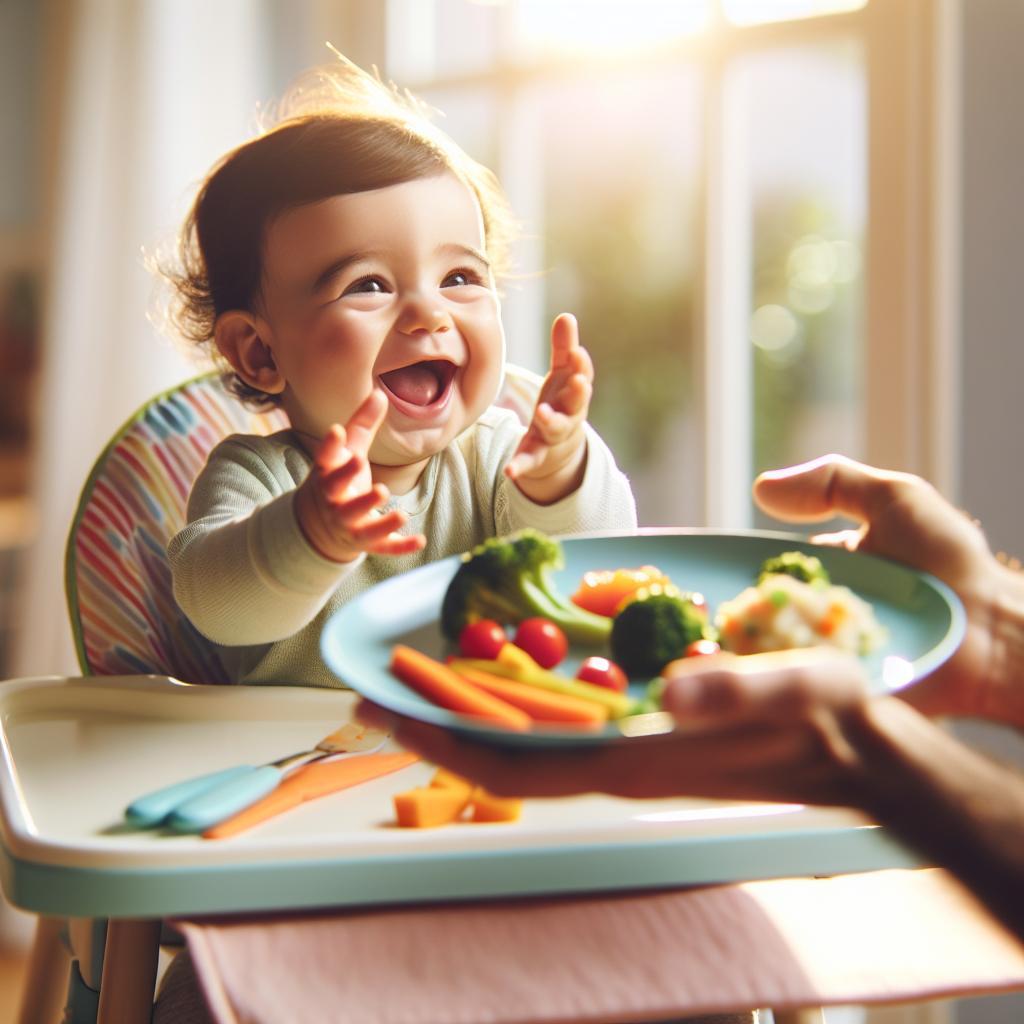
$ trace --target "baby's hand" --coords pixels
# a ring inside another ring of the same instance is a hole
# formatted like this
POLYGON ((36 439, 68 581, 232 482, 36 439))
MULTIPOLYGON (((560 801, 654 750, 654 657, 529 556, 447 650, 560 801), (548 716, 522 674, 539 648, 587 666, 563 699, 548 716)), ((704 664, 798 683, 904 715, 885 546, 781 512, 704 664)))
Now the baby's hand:
POLYGON ((387 412, 387 398, 378 390, 374 390, 355 411, 346 425, 333 424, 314 455, 314 468, 296 491, 295 510, 300 528, 308 541, 322 556, 336 562, 350 562, 363 552, 392 555, 402 555, 420 550, 426 542, 422 535, 403 535, 397 532, 407 522, 408 516, 398 508, 379 515, 375 511, 388 501, 390 494, 384 484, 373 484, 368 456, 370 445, 387 412))
POLYGON ((538 504, 552 504, 576 490, 582 482, 586 463, 586 440, 584 428, 592 393, 593 365, 588 353, 580 344, 577 320, 570 314, 561 314, 554 322, 552 330, 552 350, 550 368, 541 389, 531 423, 518 448, 505 467, 505 474, 514 481, 522 493, 538 504))

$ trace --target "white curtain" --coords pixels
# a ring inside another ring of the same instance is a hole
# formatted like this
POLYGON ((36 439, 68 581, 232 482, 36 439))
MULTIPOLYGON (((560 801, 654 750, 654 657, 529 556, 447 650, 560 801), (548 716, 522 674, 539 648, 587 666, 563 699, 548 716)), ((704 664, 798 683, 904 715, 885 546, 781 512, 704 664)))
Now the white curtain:
POLYGON ((259 103, 271 98, 266 7, 251 0, 82 0, 57 6, 68 22, 68 58, 60 73, 65 81, 53 201, 53 237, 47 284, 34 491, 39 527, 25 558, 10 675, 78 674, 62 592, 64 545, 80 489, 95 458, 117 427, 150 395, 196 372, 196 366, 146 321, 154 286, 142 263, 142 251, 173 235, 203 174, 221 153, 251 135, 259 103))

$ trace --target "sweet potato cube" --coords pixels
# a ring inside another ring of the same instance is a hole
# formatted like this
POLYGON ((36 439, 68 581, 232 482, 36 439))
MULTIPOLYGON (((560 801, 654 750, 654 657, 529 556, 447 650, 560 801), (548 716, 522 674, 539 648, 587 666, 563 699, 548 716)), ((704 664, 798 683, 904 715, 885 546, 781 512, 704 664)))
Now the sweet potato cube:
POLYGON ((418 788, 394 795, 393 800, 398 826, 419 828, 432 827, 450 823, 458 819, 467 805, 469 793, 464 793, 453 787, 436 786, 418 788))
POLYGON ((483 788, 478 786, 473 790, 469 800, 471 811, 471 820, 475 822, 502 822, 515 821, 520 818, 523 799, 512 797, 500 797, 490 793, 483 788))
POLYGON ((470 781, 445 768, 438 768, 429 783, 430 787, 437 787, 455 790, 464 795, 467 801, 474 787, 470 781))

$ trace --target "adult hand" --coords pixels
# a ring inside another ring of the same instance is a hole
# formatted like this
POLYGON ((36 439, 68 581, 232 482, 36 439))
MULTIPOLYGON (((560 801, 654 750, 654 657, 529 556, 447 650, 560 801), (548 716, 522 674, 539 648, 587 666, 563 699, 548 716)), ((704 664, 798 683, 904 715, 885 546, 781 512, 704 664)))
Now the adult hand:
POLYGON ((541 388, 531 422, 517 449, 505 467, 505 472, 528 498, 540 504, 550 504, 572 493, 582 483, 587 453, 584 427, 589 409, 594 373, 590 356, 580 343, 577 321, 571 314, 561 314, 554 322, 552 329, 550 368, 541 388))
POLYGON ((915 476, 873 468, 835 454, 795 467, 760 475, 754 486, 754 498, 769 515, 794 522, 815 522, 840 514, 861 523, 859 529, 818 537, 823 541, 891 558, 932 574, 949 584, 962 599, 967 615, 967 630, 963 644, 951 660, 926 679, 899 694, 928 715, 947 714, 987 717, 1024 725, 1024 677, 1019 673, 1021 656, 1012 653, 1021 646, 1019 616, 1007 615, 1007 607, 1024 601, 1021 579, 996 561, 978 525, 944 499, 930 484, 915 476))
POLYGON ((679 796, 853 805, 863 803, 864 771, 851 740, 862 732, 872 704, 861 667, 855 659, 831 649, 819 648, 742 657, 721 654, 677 662, 664 691, 663 706, 677 717, 678 731, 661 736, 635 737, 618 743, 562 749, 495 746, 464 738, 448 730, 395 715, 363 700, 358 717, 372 724, 392 730, 397 742, 430 761, 473 779, 497 794, 550 798, 594 791, 632 798, 679 796))
POLYGON ((407 514, 396 508, 380 514, 376 511, 387 503, 390 493, 384 485, 373 483, 368 457, 369 447, 387 412, 388 400, 379 390, 374 390, 359 406, 345 425, 336 424, 331 427, 315 452, 313 469, 296 491, 295 513, 304 536, 322 556, 336 562, 350 562, 364 552, 391 555, 401 555, 421 550, 426 539, 420 534, 404 535, 398 532, 408 521, 407 514))

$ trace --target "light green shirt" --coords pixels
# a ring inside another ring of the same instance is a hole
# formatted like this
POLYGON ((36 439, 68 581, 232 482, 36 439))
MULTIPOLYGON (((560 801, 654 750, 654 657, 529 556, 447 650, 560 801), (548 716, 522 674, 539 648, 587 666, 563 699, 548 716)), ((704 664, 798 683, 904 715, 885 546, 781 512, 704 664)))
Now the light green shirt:
POLYGON ((576 493, 545 507, 528 500, 502 472, 525 430, 513 412, 493 407, 429 463, 413 491, 391 499, 409 515, 408 531, 426 536, 425 550, 400 557, 368 555, 342 565, 324 558, 305 540, 293 512, 294 491, 311 470, 311 461, 289 429, 269 436, 234 435, 218 444, 189 494, 188 525, 171 540, 168 549, 176 600, 199 631, 217 645, 226 670, 235 682, 342 686, 320 657, 319 640, 324 623, 343 603, 379 581, 428 562, 464 552, 486 539, 530 525, 551 535, 635 529, 637 522, 635 503, 626 477, 619 471, 607 446, 589 426, 585 478, 576 493))

